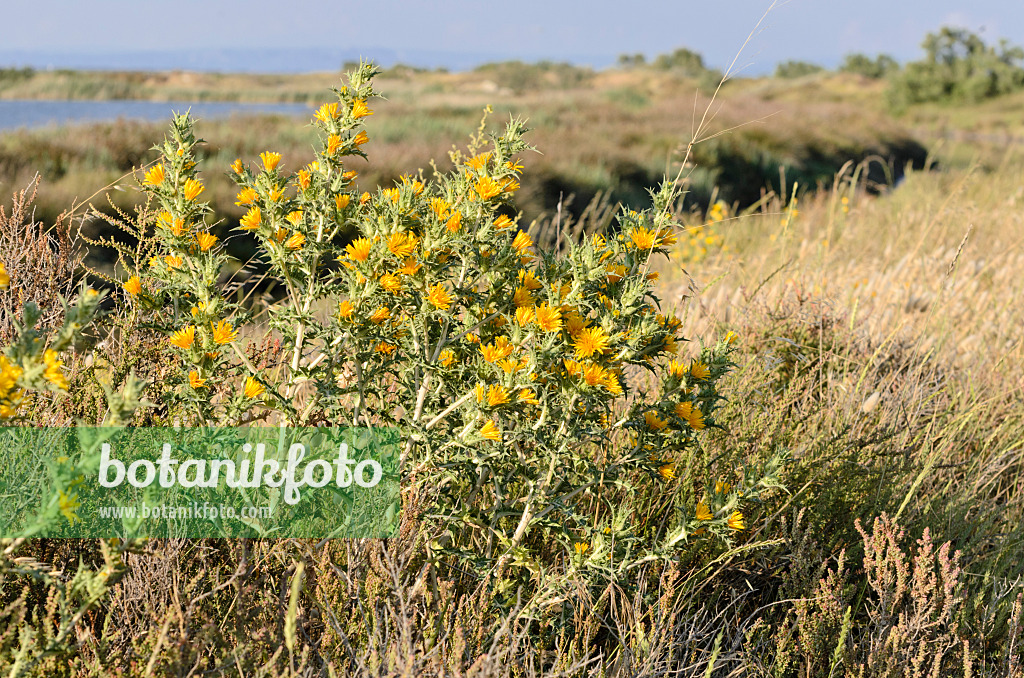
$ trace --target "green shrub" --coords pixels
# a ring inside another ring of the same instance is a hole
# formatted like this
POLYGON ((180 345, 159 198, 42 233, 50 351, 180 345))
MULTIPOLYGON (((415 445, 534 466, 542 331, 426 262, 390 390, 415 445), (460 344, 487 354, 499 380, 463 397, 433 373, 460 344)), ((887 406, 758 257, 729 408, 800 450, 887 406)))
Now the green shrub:
POLYGON ((790 60, 778 64, 774 73, 774 77, 778 78, 789 79, 799 78, 818 73, 825 69, 819 65, 804 61, 790 60))
POLYGON ((872 79, 882 79, 899 70, 899 64, 890 56, 886 54, 879 54, 873 59, 863 53, 852 53, 845 56, 843 62, 839 68, 840 72, 857 74, 872 79))
POLYGON ((927 102, 951 102, 974 103, 1024 88, 1024 49, 1010 45, 1003 39, 997 48, 986 45, 980 37, 966 30, 943 27, 939 33, 927 35, 922 45, 926 52, 925 59, 907 64, 904 70, 892 79, 887 95, 890 105, 898 111, 912 104, 927 102))

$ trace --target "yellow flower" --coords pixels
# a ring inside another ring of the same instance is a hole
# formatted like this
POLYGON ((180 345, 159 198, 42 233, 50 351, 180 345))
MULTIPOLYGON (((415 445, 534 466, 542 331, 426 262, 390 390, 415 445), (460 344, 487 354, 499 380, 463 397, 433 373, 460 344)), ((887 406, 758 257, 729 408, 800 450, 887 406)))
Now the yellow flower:
POLYGON ((480 433, 485 438, 497 442, 501 442, 501 433, 493 420, 488 420, 481 429, 480 433))
POLYGON ((162 164, 158 164, 146 172, 145 173, 143 183, 152 186, 158 186, 163 183, 165 176, 164 168, 162 164))
POLYGON ((331 134, 328 138, 326 150, 329 155, 334 155, 338 150, 341 146, 342 141, 340 135, 336 134, 331 134))
POLYGON ((706 380, 710 375, 710 370, 706 365, 699 360, 694 360, 690 368, 690 372, 693 377, 698 380, 706 380))
POLYGON ((383 289, 392 294, 398 293, 402 287, 402 283, 399 277, 391 273, 387 273, 379 278, 379 283, 383 289))
POLYGON ((349 194, 338 194, 334 196, 336 208, 340 211, 345 209, 348 205, 350 203, 351 197, 349 194))
POLYGON ((668 368, 670 375, 676 378, 682 378, 688 370, 685 364, 677 360, 673 360, 668 364, 668 368))
POLYGON ((733 530, 740 531, 745 529, 744 518, 743 513, 737 510, 730 515, 727 521, 728 527, 733 530))
POLYGON ((344 300, 339 303, 339 315, 341 319, 347 320, 351 319, 354 311, 354 308, 352 304, 349 300, 344 300))
POLYGON ((525 254, 527 249, 534 244, 531 238, 524 232, 519 231, 513 241, 512 246, 520 255, 525 254))
POLYGON ((306 236, 299 232, 293 232, 284 243, 285 248, 292 251, 300 249, 306 243, 306 236))
POLYGON ((685 420, 692 429, 701 430, 706 427, 703 414, 699 408, 695 408, 691 402, 684 401, 677 404, 674 409, 676 415, 681 419, 685 420))
POLYGON ((536 322, 539 328, 545 332, 554 332, 561 329, 562 323, 561 313, 559 307, 550 307, 546 304, 536 308, 536 322))
POLYGON ((603 385, 608 391, 614 395, 623 395, 623 389, 615 373, 610 370, 605 370, 604 375, 603 385))
POLYGON ((486 152, 477 155, 465 161, 465 165, 477 171, 481 171, 491 156, 491 152, 486 152))
POLYGON ((478 196, 483 200, 489 199, 501 193, 501 186, 493 179, 489 177, 482 177, 475 183, 475 190, 478 196))
POLYGON ((649 250, 653 248, 657 240, 657 234, 653 231, 649 229, 641 227, 633 227, 628 233, 630 239, 636 248, 640 250, 649 250))
POLYGON ((411 255, 418 244, 418 240, 414 234, 409 234, 402 232, 398 232, 389 236, 387 246, 389 251, 396 256, 403 259, 411 255))
MULTIPOLYGON (((140 277, 132 275, 123 285, 123 289, 129 294, 134 297, 139 295, 143 290, 140 277)), ((2 270, 2 264, 0 264, 0 270, 2 270)))
POLYGON ((360 205, 363 205, 367 203, 371 200, 371 196, 368 192, 364 191, 361 195, 359 201, 360 205))
POLYGON ((534 306, 534 300, 530 291, 522 286, 518 286, 515 290, 513 297, 513 303, 517 308, 530 307, 534 306))
POLYGON ((302 210, 295 210, 288 214, 286 218, 292 225, 298 225, 302 220, 304 214, 302 210))
POLYGON ((729 330, 726 334, 723 340, 726 344, 730 345, 734 344, 738 337, 736 332, 729 330))
POLYGON ((512 352, 514 347, 508 343, 506 337, 498 336, 493 343, 481 346, 480 350, 486 362, 494 363, 508 357, 512 352))
POLYGON ((646 425, 653 430, 662 430, 666 428, 667 422, 658 417, 657 413, 651 410, 649 410, 644 412, 644 417, 646 425))
POLYGON ((367 107, 365 100, 357 99, 353 102, 351 114, 354 119, 359 119, 373 114, 373 111, 367 107))
POLYGON ((398 271, 399 274, 404 275, 415 275, 417 271, 422 267, 416 260, 415 257, 411 257, 406 259, 402 266, 398 271))
POLYGON ((513 227, 514 223, 508 216, 504 215, 500 215, 495 219, 493 224, 496 230, 504 230, 513 227))
POLYGON ((77 514, 77 510, 81 505, 76 492, 69 495, 63 490, 59 490, 58 495, 58 505, 61 513, 68 521, 71 525, 81 520, 77 514))
POLYGON ((699 502, 696 508, 696 519, 704 521, 711 520, 713 516, 706 504, 703 502, 699 502))
POLYGON ((308 189, 310 185, 311 181, 311 176, 309 172, 305 169, 300 169, 297 174, 296 179, 296 185, 302 190, 308 189))
POLYGON ((244 187, 237 193, 235 205, 242 206, 252 205, 259 197, 257 192, 252 187, 244 187))
POLYGON ((206 380, 200 377, 199 373, 194 370, 189 372, 189 383, 192 389, 197 389, 205 387, 206 380))
POLYGON ((503 387, 499 385, 493 385, 488 389, 487 398, 487 402, 490 407, 495 407, 509 402, 509 395, 507 390, 503 387))
POLYGON ((44 374, 44 378, 62 390, 67 390, 69 385, 65 376, 61 368, 63 363, 58 359, 58 353, 52 349, 47 349, 44 354, 44 362, 47 366, 44 374))
POLYGON ((372 242, 367 238, 359 238, 351 243, 346 247, 346 251, 348 258, 354 261, 361 262, 366 261, 370 252, 372 242))
POLYGON ((213 332, 213 341, 218 344, 225 344, 233 342, 237 336, 237 332, 227 320, 221 320, 218 324, 214 325, 211 320, 211 325, 213 332))
POLYGON ((456 211, 450 215, 445 224, 447 230, 452 233, 458 232, 461 228, 462 214, 456 211))
POLYGON ((720 480, 716 481, 715 490, 714 490, 716 494, 726 494, 730 492, 731 488, 731 484, 725 481, 720 480))
POLYGON ((241 159, 237 158, 231 165, 231 168, 234 173, 240 175, 244 172, 244 167, 241 159))
POLYGON ((576 542, 574 545, 574 549, 579 556, 583 556, 589 549, 589 544, 585 542, 576 542))
POLYGON ((375 324, 380 324, 389 318, 390 318, 390 308, 383 306, 374 311, 374 312, 369 318, 370 321, 375 324))
POLYGON ((219 238, 207 232, 200 232, 196 234, 196 240, 199 247, 200 251, 205 252, 212 248, 219 238))
POLYGON ((374 348, 375 351, 381 354, 390 356, 392 354, 397 350, 397 346, 381 340, 374 348))
POLYGON ((600 327, 589 328, 581 329, 576 335, 574 339, 574 346, 577 358, 588 358, 596 353, 600 353, 608 348, 609 338, 600 327))
POLYGON ((362 131, 352 140, 355 145, 358 146, 362 145, 368 142, 368 136, 365 130, 362 131))
POLYGON ((183 349, 188 349, 192 347, 195 339, 195 327, 191 325, 187 327, 172 333, 168 341, 173 345, 183 349))
POLYGON ((274 152, 264 152, 259 155, 266 171, 273 171, 278 165, 281 159, 281 154, 274 152))
POLYGON ((532 323, 536 317, 534 308, 527 306, 521 306, 516 309, 516 321, 518 325, 525 327, 532 323))
POLYGON ((268 202, 276 202, 280 200, 284 193, 283 188, 279 186, 274 185, 268 194, 268 202))
POLYGON ((201 182, 191 178, 186 180, 183 189, 183 195, 187 201, 193 201, 203 192, 205 188, 201 182))
POLYGON ((442 366, 446 368, 451 366, 455 360, 455 355, 453 349, 444 349, 439 356, 439 361, 442 366))
POLYGON ((315 119, 325 123, 332 119, 337 118, 338 114, 338 105, 337 101, 332 103, 326 103, 319 107, 319 108, 314 115, 315 119))
POLYGON ((442 310, 448 310, 453 300, 452 296, 447 290, 442 283, 437 283, 429 289, 428 300, 433 306, 442 310))
POLYGON ((252 399, 257 398, 263 394, 266 390, 264 386, 252 376, 248 376, 245 383, 243 392, 246 399, 252 399))
POLYGON ((527 404, 538 405, 539 401, 533 389, 526 388, 519 391, 518 398, 519 401, 527 404))
POLYGON ((350 170, 345 172, 341 175, 343 180, 347 182, 347 181, 351 181, 358 177, 358 171, 350 170))
POLYGON ((661 466, 658 471, 660 476, 667 481, 672 480, 676 477, 674 464, 669 463, 661 466))

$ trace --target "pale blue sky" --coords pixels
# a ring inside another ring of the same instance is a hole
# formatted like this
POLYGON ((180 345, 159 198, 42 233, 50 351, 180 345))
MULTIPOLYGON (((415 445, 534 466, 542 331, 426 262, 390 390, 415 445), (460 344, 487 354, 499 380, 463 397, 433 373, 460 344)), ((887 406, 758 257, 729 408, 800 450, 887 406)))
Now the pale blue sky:
MULTIPOLYGON (((618 54, 641 52, 650 57, 682 45, 702 53, 710 66, 726 67, 772 0, 637 0, 626 10, 626 0, 588 0, 584 3, 541 0, 423 2, 416 0, 341 1, 291 0, 37 0, 4 4, 0 65, 30 53, 194 50, 201 51, 228 48, 316 48, 323 55, 325 70, 338 66, 332 61, 338 49, 355 49, 369 57, 389 49, 397 56, 443 60, 444 53, 507 58, 589 61, 598 66, 609 64, 618 54)), ((834 66, 846 52, 889 53, 901 61, 917 58, 924 34, 948 23, 979 31, 989 43, 1003 36, 1015 44, 1024 44, 1024 3, 1017 0, 786 0, 776 3, 738 62, 750 72, 764 72, 785 59, 803 59, 834 66)))

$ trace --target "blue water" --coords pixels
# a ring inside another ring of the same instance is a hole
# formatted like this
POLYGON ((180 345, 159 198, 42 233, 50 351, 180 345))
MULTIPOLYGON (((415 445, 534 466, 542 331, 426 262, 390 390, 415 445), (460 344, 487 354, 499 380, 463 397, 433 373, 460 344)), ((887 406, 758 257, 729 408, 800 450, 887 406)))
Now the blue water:
POLYGON ((269 113, 300 116, 312 115, 312 108, 304 104, 269 103, 205 102, 161 102, 126 100, 94 101, 68 100, 0 100, 0 130, 81 123, 113 121, 119 118, 159 122, 169 121, 173 111, 182 113, 190 108, 193 118, 226 118, 236 114, 260 114, 269 113))

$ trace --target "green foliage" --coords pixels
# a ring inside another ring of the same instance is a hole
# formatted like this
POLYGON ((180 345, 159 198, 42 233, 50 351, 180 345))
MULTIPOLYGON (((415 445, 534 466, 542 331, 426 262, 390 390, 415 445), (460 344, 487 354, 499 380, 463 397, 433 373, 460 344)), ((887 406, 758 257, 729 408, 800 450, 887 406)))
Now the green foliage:
POLYGON ((589 68, 579 67, 566 62, 553 62, 545 60, 535 63, 529 63, 516 60, 511 61, 483 64, 473 71, 485 75, 500 87, 509 89, 516 93, 521 93, 528 90, 563 89, 581 86, 592 78, 594 72, 589 68))
POLYGON ((1024 88, 1024 49, 1002 40, 997 47, 986 45, 980 37, 966 30, 944 27, 938 33, 928 34, 922 45, 926 53, 924 59, 907 64, 902 72, 892 78, 887 94, 890 105, 898 111, 912 104, 927 102, 950 102, 975 103, 1019 90, 1024 88))
POLYGON ((899 65, 894 58, 886 54, 879 54, 873 59, 867 55, 860 53, 852 53, 846 55, 838 70, 845 73, 851 73, 874 79, 884 78, 899 70, 899 65))
POLYGON ((792 79, 799 78, 821 72, 825 69, 819 65, 805 61, 793 60, 778 63, 773 76, 777 78, 792 79))

